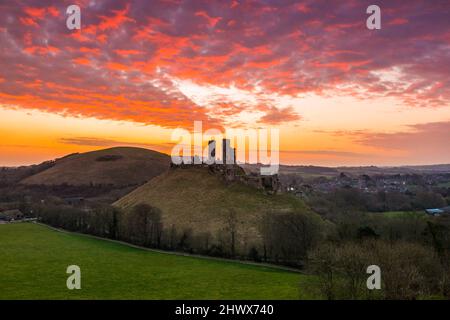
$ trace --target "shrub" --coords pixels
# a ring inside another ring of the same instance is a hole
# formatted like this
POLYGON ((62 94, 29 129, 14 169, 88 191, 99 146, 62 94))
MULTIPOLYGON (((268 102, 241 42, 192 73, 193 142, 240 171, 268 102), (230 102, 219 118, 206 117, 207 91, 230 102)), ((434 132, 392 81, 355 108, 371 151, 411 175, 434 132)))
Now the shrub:
POLYGON ((123 158, 123 156, 119 155, 103 155, 105 156, 101 156, 97 158, 96 157, 96 161, 102 162, 105 161, 115 161, 119 160, 123 158))
POLYGON ((420 297, 428 297, 434 295, 442 295, 441 281, 447 271, 441 267, 438 257, 431 248, 418 244, 402 242, 388 242, 380 240, 371 240, 359 244, 354 242, 347 242, 340 245, 329 243, 316 248, 309 256, 309 269, 319 277, 319 288, 323 296, 328 299, 361 299, 374 296, 373 295, 387 299, 416 299, 420 297), (368 276, 365 269, 370 265, 376 265, 380 267, 382 285, 381 292, 374 292, 366 288, 366 280, 368 276))

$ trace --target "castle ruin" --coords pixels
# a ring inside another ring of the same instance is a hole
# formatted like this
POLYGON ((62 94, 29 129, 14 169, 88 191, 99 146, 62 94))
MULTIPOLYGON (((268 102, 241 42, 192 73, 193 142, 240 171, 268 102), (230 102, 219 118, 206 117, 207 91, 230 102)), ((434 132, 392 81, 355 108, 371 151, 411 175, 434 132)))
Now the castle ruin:
POLYGON ((246 174, 245 170, 236 163, 236 149, 231 147, 231 143, 230 139, 222 139, 222 152, 217 159, 217 147, 215 139, 208 141, 208 154, 206 158, 199 161, 199 159, 195 159, 197 156, 189 158, 183 157, 183 163, 179 164, 171 163, 171 169, 183 168, 202 167, 207 168, 210 173, 221 177, 226 183, 239 182, 252 187, 262 190, 268 194, 275 194, 281 192, 281 186, 278 175, 265 176, 255 173, 246 174))

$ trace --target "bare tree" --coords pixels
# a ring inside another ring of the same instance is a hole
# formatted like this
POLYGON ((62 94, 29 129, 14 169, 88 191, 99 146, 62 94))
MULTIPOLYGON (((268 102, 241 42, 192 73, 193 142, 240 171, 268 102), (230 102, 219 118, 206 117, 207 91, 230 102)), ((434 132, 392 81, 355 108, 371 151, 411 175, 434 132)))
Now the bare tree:
POLYGON ((272 212, 266 214, 262 222, 262 230, 265 252, 265 256, 270 260, 277 262, 289 264, 301 264, 303 260, 307 257, 307 253, 314 245, 320 237, 320 222, 310 215, 300 212, 272 212))
POLYGON ((159 247, 161 244, 162 228, 161 217, 161 213, 159 209, 146 204, 137 204, 131 211, 128 216, 129 222, 129 234, 130 238, 139 244, 152 247, 153 246, 159 247))
POLYGON ((226 216, 226 226, 225 228, 229 238, 230 252, 231 257, 235 257, 236 253, 236 249, 237 229, 237 217, 236 213, 234 209, 229 209, 226 216))

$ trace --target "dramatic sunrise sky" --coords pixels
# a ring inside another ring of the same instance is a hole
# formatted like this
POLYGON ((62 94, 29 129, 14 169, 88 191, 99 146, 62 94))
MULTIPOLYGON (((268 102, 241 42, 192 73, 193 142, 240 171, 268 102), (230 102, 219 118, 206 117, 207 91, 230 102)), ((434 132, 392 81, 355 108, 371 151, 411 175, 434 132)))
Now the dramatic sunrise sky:
POLYGON ((344 165, 386 165, 450 163, 450 0, 399 1, 284 1, 164 1, 88 0, 54 1, 50 0, 18 1, 0 0, 0 166, 36 163, 74 152, 81 152, 119 145, 139 146, 170 153, 172 131, 178 127, 192 129, 194 120, 201 120, 207 128, 223 129, 228 127, 251 128, 271 127, 280 129, 280 161, 287 164, 344 165), (382 30, 366 29, 366 7, 371 4, 380 5, 382 12, 382 30), (82 26, 80 31, 67 29, 65 9, 73 3, 81 6, 82 26))

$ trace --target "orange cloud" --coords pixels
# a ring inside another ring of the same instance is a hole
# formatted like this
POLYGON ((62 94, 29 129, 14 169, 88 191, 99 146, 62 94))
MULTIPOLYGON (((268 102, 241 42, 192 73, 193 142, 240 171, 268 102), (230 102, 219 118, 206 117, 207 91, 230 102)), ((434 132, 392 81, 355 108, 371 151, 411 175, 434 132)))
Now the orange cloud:
POLYGON ((198 11, 200 12, 196 12, 195 15, 198 16, 202 17, 206 19, 210 27, 213 27, 223 18, 219 17, 210 17, 207 13, 206 11, 198 11))
POLYGON ((57 8, 53 6, 51 6, 46 8, 44 7, 39 8, 33 7, 26 7, 23 9, 24 13, 29 17, 20 17, 19 20, 21 23, 27 26, 38 26, 37 21, 39 20, 43 20, 47 14, 53 17, 57 17, 59 14, 59 12, 57 8))
POLYGON ((129 6, 128 4, 124 10, 113 10, 111 11, 115 14, 112 16, 100 16, 101 22, 98 26, 97 26, 100 31, 104 31, 110 29, 116 29, 120 27, 123 23, 128 22, 135 22, 135 20, 127 16, 127 14, 129 10, 129 6))
POLYGON ((289 2, 241 2, 227 3, 212 1, 193 6, 167 1, 153 1, 151 11, 146 1, 116 0, 113 4, 93 6, 83 12, 83 28, 79 31, 66 30, 63 19, 54 18, 64 12, 64 6, 48 0, 41 0, 40 7, 28 5, 28 1, 20 2, 16 7, 5 3, 0 14, 0 21, 5 22, 0 31, 1 44, 0 63, 2 70, 1 92, 11 95, 0 102, 16 101, 23 109, 41 106, 44 110, 81 116, 111 117, 137 120, 171 127, 179 112, 221 123, 228 117, 238 118, 243 111, 250 113, 256 105, 266 105, 266 110, 256 110, 266 123, 297 122, 300 116, 292 109, 277 105, 270 97, 296 97, 309 94, 354 96, 362 98, 383 97, 411 106, 444 107, 450 102, 449 57, 444 44, 448 42, 448 17, 436 6, 423 5, 427 10, 398 3, 390 3, 382 19, 403 26, 390 28, 381 34, 369 33, 363 25, 360 29, 363 4, 350 0, 343 4, 318 0, 313 3, 301 4, 289 2), (214 108, 197 104, 196 91, 183 93, 174 81, 189 81, 204 90, 235 88, 252 95, 253 103, 232 100, 220 101, 222 95, 214 93, 214 108), (29 92, 29 88, 36 88, 29 100, 18 98, 29 92), (15 16, 21 23, 12 25, 7 17, 15 16), (323 18, 324 10, 337 13, 323 18), (295 21, 302 21, 300 30, 295 21), (39 28, 28 27, 39 24, 39 28))
POLYGON ((82 47, 78 50, 83 53, 88 53, 96 55, 99 55, 100 53, 100 49, 98 48, 94 48, 82 47))
POLYGON ((292 107, 284 108, 285 109, 280 109, 273 107, 272 107, 267 110, 265 115, 260 118, 260 122, 262 123, 276 125, 274 124, 279 124, 292 121, 300 120, 301 117, 294 111, 292 107))
POLYGON ((22 17, 19 19, 21 23, 27 26, 33 26, 38 27, 38 25, 32 18, 28 17, 22 17))
POLYGON ((43 19, 45 17, 46 9, 47 8, 40 8, 26 7, 24 10, 25 13, 31 17, 39 19, 43 19))
POLYGON ((111 70, 120 71, 125 71, 131 69, 128 66, 120 63, 112 62, 110 62, 106 64, 107 68, 111 70))
POLYGON ((88 65, 90 64, 90 60, 85 58, 78 58, 71 60, 78 64, 84 65, 88 65))
POLYGON ((30 54, 34 54, 45 55, 58 53, 60 50, 59 48, 51 46, 42 47, 40 46, 34 46, 30 47, 24 48, 24 51, 30 54))
POLYGON ((127 57, 126 56, 134 55, 143 54, 143 52, 138 50, 133 50, 118 49, 114 50, 114 52, 119 55, 127 57))

